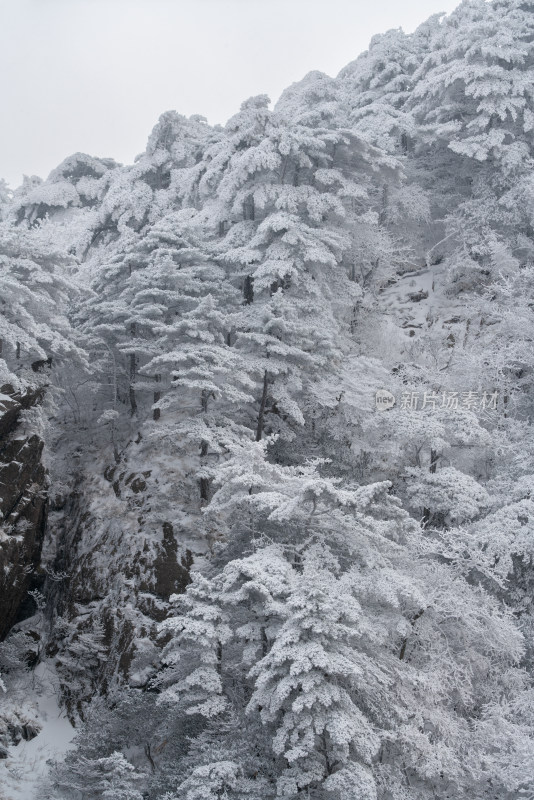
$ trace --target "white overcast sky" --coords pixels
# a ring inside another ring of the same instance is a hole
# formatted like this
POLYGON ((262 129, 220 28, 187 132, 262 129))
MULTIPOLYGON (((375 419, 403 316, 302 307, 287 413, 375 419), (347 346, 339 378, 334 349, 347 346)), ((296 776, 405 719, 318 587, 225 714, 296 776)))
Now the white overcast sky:
POLYGON ((144 148, 149 133, 161 112, 172 108, 186 115, 201 113, 212 123, 224 123, 248 96, 266 92, 274 102, 284 88, 314 68, 333 75, 366 48, 372 35, 398 26, 409 32, 433 13, 453 10, 460 0, 0 0, 0 173, 13 187, 20 183, 23 173, 44 176, 66 156, 78 150, 128 163, 144 148))

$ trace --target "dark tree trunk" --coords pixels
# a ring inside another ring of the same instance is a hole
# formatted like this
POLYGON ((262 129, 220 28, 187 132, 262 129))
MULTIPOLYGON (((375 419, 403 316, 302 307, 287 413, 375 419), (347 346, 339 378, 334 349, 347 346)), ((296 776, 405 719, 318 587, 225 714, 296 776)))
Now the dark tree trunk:
POLYGON ((200 480, 200 496, 202 501, 208 501, 209 497, 209 479, 202 477, 200 480))
MULTIPOLYGON (((209 497, 209 492, 210 482, 209 478, 201 477, 199 481, 200 491, 200 497, 202 501, 208 501, 209 497)), ((206 457, 208 453, 209 446, 207 441, 203 440, 200 447, 200 458, 201 466, 203 466, 206 457)), ((207 413, 208 408, 209 394, 206 390, 203 390, 201 394, 201 408, 203 414, 207 413)))
MULTIPOLYGON (((159 421, 161 414, 161 412, 159 408, 155 408, 153 411, 153 421, 159 421)), ((161 398, 161 392, 158 388, 154 392, 154 403, 158 403, 161 398)), ((159 374, 155 376, 156 383, 159 383, 161 379, 159 374)))
MULTIPOLYGON (((431 449, 430 454, 430 465, 429 470, 431 474, 435 474, 437 470, 437 464, 439 457, 438 453, 435 450, 431 449)), ((430 509, 424 507, 423 512, 423 524, 426 525, 429 523, 431 516, 430 509)))
POLYGON ((217 659, 216 668, 218 673, 221 674, 222 670, 222 658, 223 654, 222 643, 218 641, 217 645, 217 649, 216 654, 217 659))
POLYGON ((264 421, 265 411, 268 389, 268 374, 266 370, 264 375, 262 396, 258 416, 256 435, 256 441, 261 441, 263 434, 264 421))
MULTIPOLYGON (((129 396, 131 411, 131 415, 134 416, 137 411, 137 406, 135 390, 136 368, 136 356, 135 352, 132 352, 129 357, 129 396)), ((136 337, 136 326, 133 322, 130 330, 132 337, 136 337)))
POLYGON ((381 209, 379 213, 379 225, 384 225, 386 221, 387 217, 388 203, 388 188, 387 184, 384 184, 382 192, 381 209))
MULTIPOLYGON (((209 478, 201 477, 199 482, 200 484, 200 496, 202 501, 208 501, 209 497, 209 489, 210 483, 209 478)), ((201 462, 204 460, 208 453, 208 443, 202 440, 200 452, 201 462)))
POLYGON ((243 293, 246 304, 252 304, 254 300, 254 289, 253 287, 254 281, 253 277, 249 275, 245 279, 243 287, 243 293))
POLYGON ((253 196, 249 196, 243 204, 243 219, 253 221, 255 220, 255 205, 253 196))
POLYGON ((262 653, 262 657, 266 656, 268 652, 268 640, 266 632, 265 625, 261 625, 261 639, 262 653))
POLYGON ((130 353, 130 376, 129 393, 129 397, 131 409, 131 415, 133 416, 137 411, 136 395, 134 385, 135 378, 136 372, 136 358, 135 353, 130 353))

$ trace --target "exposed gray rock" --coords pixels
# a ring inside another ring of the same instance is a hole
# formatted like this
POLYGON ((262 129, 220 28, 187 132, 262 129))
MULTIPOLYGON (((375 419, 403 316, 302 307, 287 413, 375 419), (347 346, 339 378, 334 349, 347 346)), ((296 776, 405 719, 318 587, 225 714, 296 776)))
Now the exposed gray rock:
POLYGON ((42 390, 30 391, 22 395, 15 392, 11 386, 2 386, 0 393, 10 399, 0 403, 0 624, 0 640, 4 638, 14 623, 28 614, 24 609, 28 599, 28 591, 36 587, 39 578, 38 571, 47 515, 47 474, 42 462, 43 441, 37 435, 23 436, 19 430, 19 418, 22 411, 40 403, 43 396, 42 390))

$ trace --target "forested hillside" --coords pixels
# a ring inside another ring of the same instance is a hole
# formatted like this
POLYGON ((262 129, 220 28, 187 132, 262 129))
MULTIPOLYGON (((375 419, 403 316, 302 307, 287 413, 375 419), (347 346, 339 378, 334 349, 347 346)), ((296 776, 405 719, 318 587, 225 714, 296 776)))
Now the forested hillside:
POLYGON ((0 799, 4 800, 301 800, 529 800, 534 794, 534 3, 530 0, 465 0, 452 15, 432 17, 410 36, 397 29, 372 39, 369 49, 333 79, 316 71, 286 90, 272 111, 264 94, 247 100, 223 128, 170 111, 162 115, 133 166, 78 153, 67 158, 44 180, 29 177, 13 192, 0 185, 0 687, 0 799), (54 738, 43 703, 52 695, 77 734, 63 755, 51 750, 46 776, 17 755, 24 743, 54 738))

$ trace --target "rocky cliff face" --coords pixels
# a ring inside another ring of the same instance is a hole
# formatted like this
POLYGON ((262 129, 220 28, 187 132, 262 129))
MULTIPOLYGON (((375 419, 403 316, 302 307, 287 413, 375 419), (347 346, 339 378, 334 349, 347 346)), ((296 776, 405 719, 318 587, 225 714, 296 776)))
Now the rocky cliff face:
POLYGON ((33 613, 33 602, 27 592, 39 587, 42 581, 38 571, 47 518, 47 475, 42 460, 43 442, 38 435, 27 435, 22 432, 20 423, 21 413, 40 404, 43 396, 43 390, 30 390, 24 393, 17 392, 11 385, 0 386, 0 623, 0 640, 4 638, 14 623, 33 613))
POLYGON ((183 592, 190 581, 189 571, 195 555, 189 550, 187 535, 176 521, 175 525, 161 517, 169 512, 164 493, 157 494, 162 477, 158 470, 139 470, 138 459, 154 467, 155 455, 132 442, 118 464, 103 466, 102 460, 87 450, 86 458, 73 472, 64 496, 59 498, 51 491, 49 530, 54 533, 46 542, 48 561, 55 577, 46 584, 47 599, 55 621, 53 633, 47 643, 46 653, 54 658, 66 710, 73 722, 84 715, 84 705, 94 696, 125 682, 135 688, 144 687, 152 674, 156 657, 157 623, 167 616, 170 594, 183 592))

